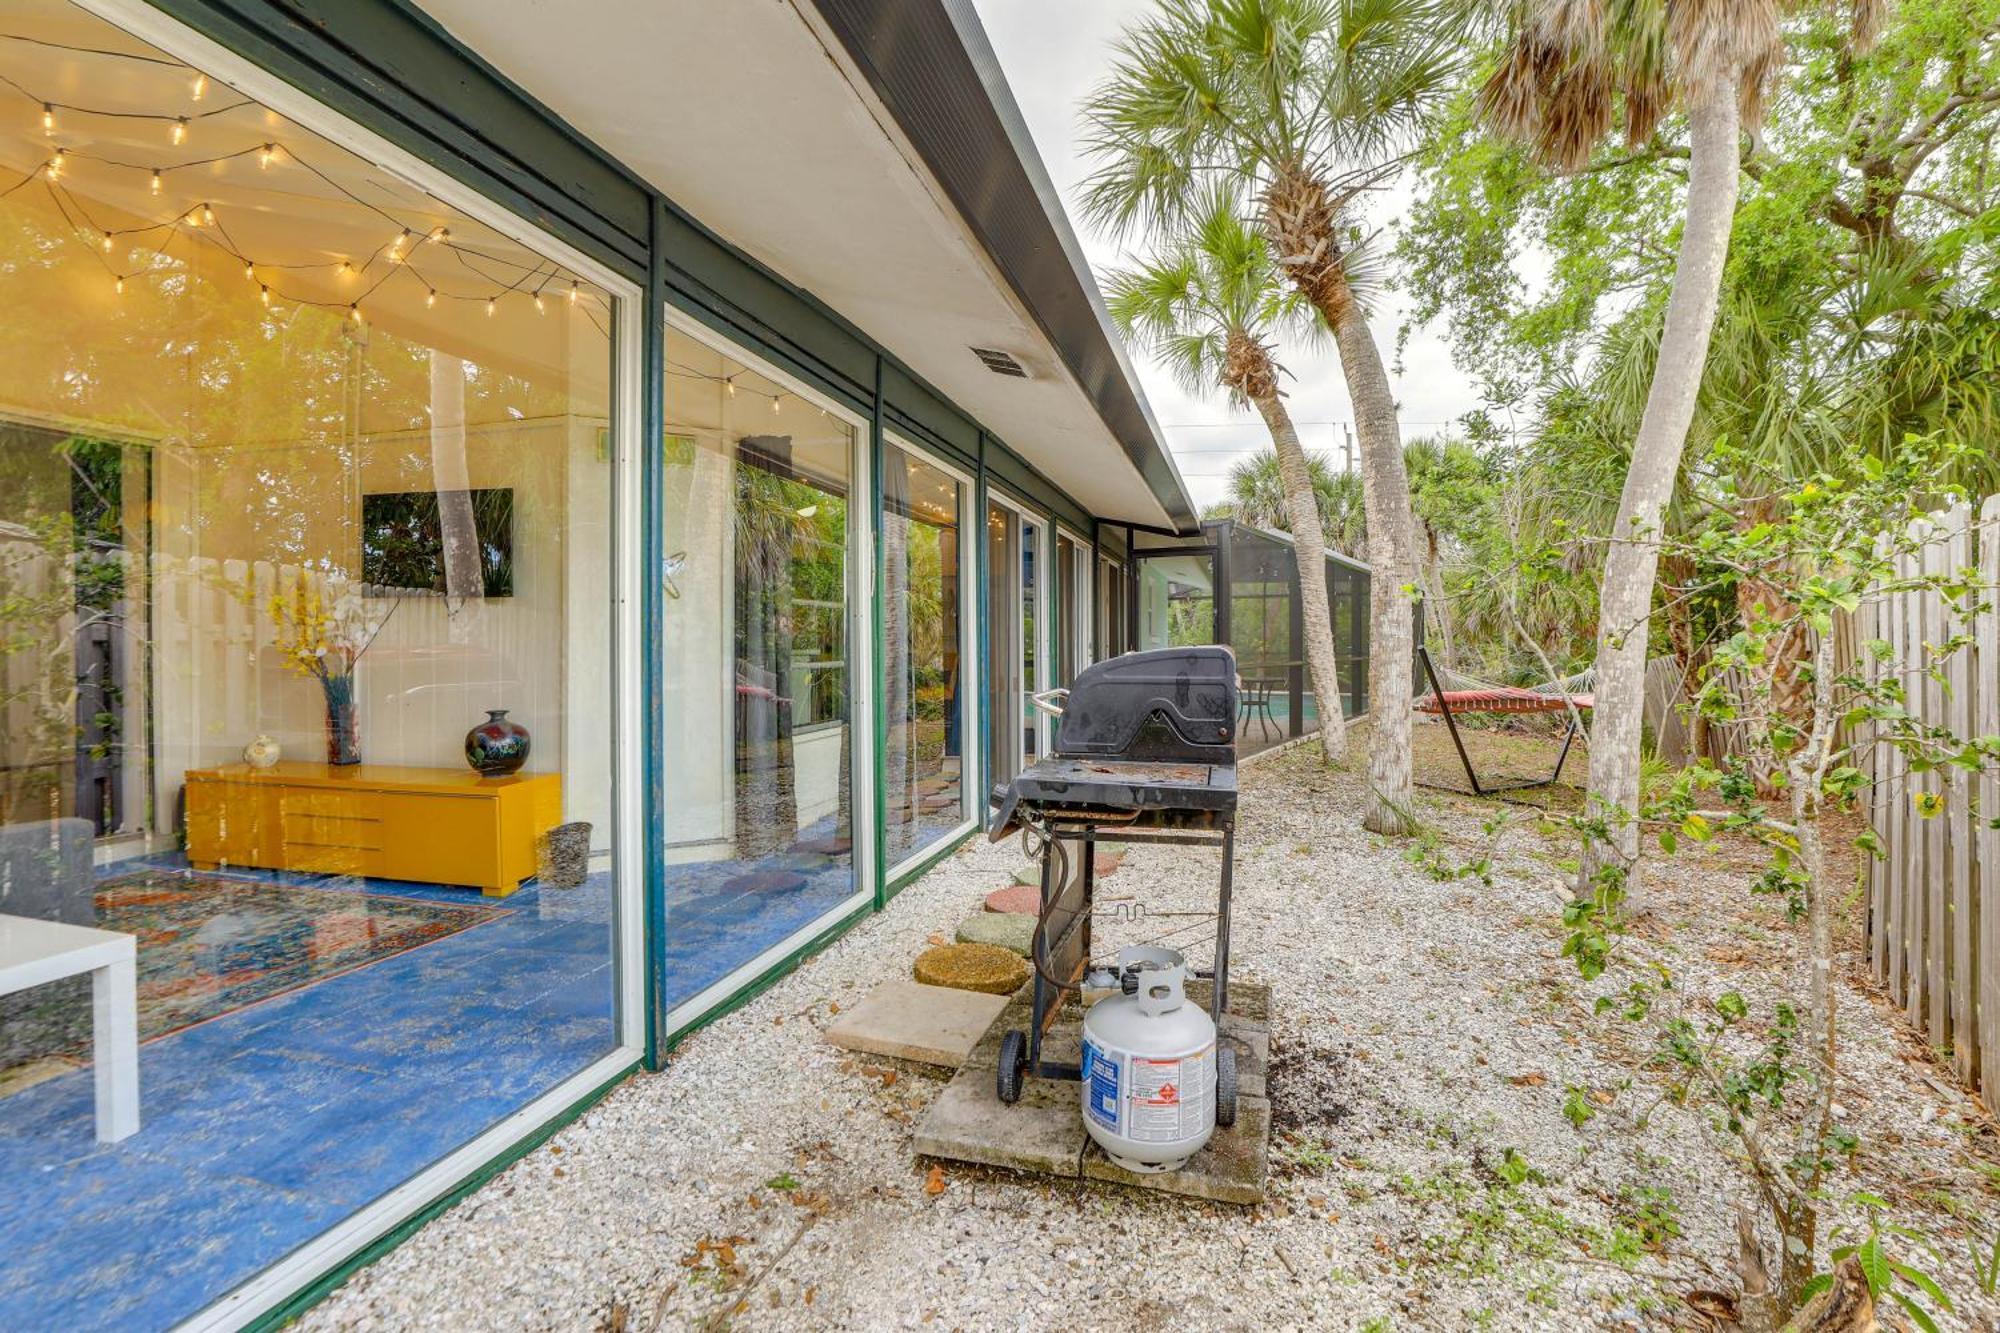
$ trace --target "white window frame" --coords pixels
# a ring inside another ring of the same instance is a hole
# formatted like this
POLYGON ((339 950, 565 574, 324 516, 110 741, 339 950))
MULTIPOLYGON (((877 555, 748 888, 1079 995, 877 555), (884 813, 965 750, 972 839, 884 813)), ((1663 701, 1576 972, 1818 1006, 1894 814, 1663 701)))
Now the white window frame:
POLYGON ((463 1145, 272 1263, 183 1322, 182 1330, 237 1330, 263 1316, 454 1190, 643 1057, 645 1036, 643 759, 641 747, 629 741, 643 720, 641 590, 638 534, 643 524, 639 467, 643 414, 643 319, 647 312, 642 289, 594 259, 255 64, 141 0, 77 0, 80 7, 206 74, 493 230, 562 264, 613 298, 611 429, 614 475, 613 526, 613 732, 616 824, 612 837, 615 917, 616 1043, 612 1050, 463 1145))
MULTIPOLYGON (((1050 689, 1050 671, 1049 594, 1054 566, 1053 521, 989 482, 986 499, 1014 513, 1019 520, 1022 537, 1016 548, 1016 559, 1025 558, 1026 529, 1033 526, 1039 533, 1038 574, 1035 591, 1035 680, 1029 681, 1023 662, 1023 710, 1033 706, 1027 696, 1050 689)), ((1016 772, 1028 764, 1022 724, 1018 719, 1010 731, 1016 772)), ((1037 720, 1037 737, 1047 737, 1046 721, 1037 720)), ((1024 656, 1028 647, 1024 639, 1021 645, 1024 656)), ((984 514, 982 509, 981 527, 984 531, 984 514)))
POLYGON ((977 485, 974 476, 886 428, 883 433, 885 447, 896 449, 952 477, 960 486, 959 608, 961 673, 960 708, 962 822, 947 834, 890 867, 884 877, 885 888, 978 825, 978 798, 985 790, 983 768, 984 743, 978 732, 978 704, 985 686, 985 661, 977 621, 980 564, 975 543, 985 529, 984 512, 970 512, 978 508, 977 485))
POLYGON ((1064 525, 1056 524, 1057 540, 1070 542, 1074 553, 1071 580, 1076 600, 1078 624, 1075 628, 1073 660, 1067 664, 1072 678, 1095 659, 1095 544, 1064 525))
POLYGON ((695 339, 853 428, 848 500, 849 560, 849 724, 855 740, 850 746, 850 811, 854 892, 833 907, 666 1012, 662 1043, 694 1024, 766 972, 785 963, 837 921, 874 902, 878 849, 873 760, 877 687, 867 685, 877 680, 870 609, 875 595, 874 523, 868 418, 811 387, 694 317, 670 306, 663 312, 667 328, 695 339))

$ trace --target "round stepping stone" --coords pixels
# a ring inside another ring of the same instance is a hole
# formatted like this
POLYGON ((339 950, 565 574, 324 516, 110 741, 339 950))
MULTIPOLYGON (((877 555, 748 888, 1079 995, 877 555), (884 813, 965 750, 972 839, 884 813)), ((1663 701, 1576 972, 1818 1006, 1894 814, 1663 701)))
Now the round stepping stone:
POLYGON ((767 869, 748 872, 728 879, 720 886, 724 891, 734 893, 769 893, 793 891, 805 887, 805 876, 795 871, 779 869, 767 869))
POLYGON ((1028 885, 1014 884, 988 894, 984 901, 985 910, 990 913, 1024 913, 1038 916, 1040 909, 1040 894, 1039 885, 1028 885))
POLYGON ((994 944, 954 944, 933 946, 917 958, 913 967, 914 978, 918 983, 998 995, 1011 995, 1028 980, 1029 966, 1025 959, 994 944))
POLYGON ((1031 885, 1039 887, 1041 875, 1039 867, 1031 865, 1016 872, 1014 876, 1014 883, 1021 885, 1031 885))
POLYGON ((1099 877, 1107 876, 1119 869, 1123 862, 1123 855, 1108 855, 1100 853, 1094 857, 1093 864, 1094 874, 1099 877))
POLYGON ((794 851, 834 856, 845 854, 851 850, 852 844, 851 838, 844 836, 831 836, 798 841, 791 846, 794 851))
POLYGON ((1037 918, 1028 914, 979 912, 962 922, 956 932, 957 942, 964 944, 996 945, 1024 958, 1028 956, 1037 918))

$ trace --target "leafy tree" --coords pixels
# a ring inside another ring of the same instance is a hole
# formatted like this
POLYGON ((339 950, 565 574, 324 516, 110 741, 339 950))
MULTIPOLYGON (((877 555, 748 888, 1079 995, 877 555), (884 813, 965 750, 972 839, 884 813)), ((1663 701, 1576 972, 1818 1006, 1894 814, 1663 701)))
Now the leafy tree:
POLYGON ((1087 105, 1088 146, 1100 165, 1087 190, 1084 208, 1095 221, 1120 229, 1141 225, 1171 228, 1222 185, 1270 239, 1279 269, 1331 329, 1356 415, 1372 568, 1370 800, 1362 822, 1374 832, 1411 832, 1410 682, 1415 570, 1414 539, 1396 403, 1367 315, 1369 248, 1355 216, 1364 193, 1397 170, 1400 146, 1449 87, 1461 46, 1452 7, 1432 0, 1166 0, 1127 35, 1119 61, 1087 105))
MULTIPOLYGON (((1309 335, 1316 330, 1308 307, 1281 288, 1265 238, 1241 222, 1228 191, 1213 191, 1208 208, 1192 220, 1190 232, 1144 267, 1115 272, 1108 281, 1108 308, 1125 334, 1156 352, 1184 385, 1198 393, 1222 386, 1234 402, 1253 404, 1267 426, 1282 483, 1283 505, 1302 573, 1325 569, 1325 544, 1312 468, 1279 390, 1281 369, 1273 353, 1274 335, 1286 328, 1309 335)), ((1339 699, 1340 692, 1325 578, 1309 576, 1300 578, 1307 661, 1318 700, 1339 699)), ((1336 713, 1325 718, 1319 733, 1326 764, 1345 762, 1347 728, 1336 713)))
MULTIPOLYGON (((1327 547, 1353 559, 1366 559, 1366 530, 1359 473, 1335 469, 1324 455, 1315 453, 1305 456, 1321 530, 1327 547)), ((1212 507, 1211 517, 1229 517, 1274 531, 1292 532, 1292 525, 1287 510, 1282 472, 1276 450, 1266 448, 1234 463, 1228 478, 1230 499, 1212 507)))

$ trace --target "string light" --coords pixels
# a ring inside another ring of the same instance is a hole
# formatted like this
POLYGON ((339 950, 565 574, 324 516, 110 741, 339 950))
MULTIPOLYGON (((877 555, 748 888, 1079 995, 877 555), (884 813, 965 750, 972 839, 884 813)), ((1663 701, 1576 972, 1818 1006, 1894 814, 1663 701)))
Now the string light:
POLYGON ((733 398, 736 394, 736 388, 733 376, 724 378, 724 385, 726 396, 733 398))
MULTIPOLYGON (((451 237, 450 227, 439 223, 421 234, 403 226, 386 248, 391 263, 405 263, 413 246, 423 243, 449 244, 451 237)), ((168 222, 125 229, 138 232, 177 226, 220 228, 212 204, 204 202, 168 222)), ((170 141, 177 147, 188 143, 194 117, 182 115, 105 112, 101 114, 138 114, 140 118, 168 122, 170 141)), ((205 163, 178 163, 149 168, 105 158, 111 165, 147 170, 149 195, 163 196, 166 172, 205 163)), ((269 140, 254 148, 226 154, 216 162, 257 153, 261 171, 280 160, 283 145, 269 140)), ((268 308, 272 303, 272 287, 259 279, 256 259, 239 254, 246 280, 258 283, 260 304, 268 308)), ((56 146, 42 168, 50 182, 61 179, 68 164, 68 149, 56 146)), ((559 273, 547 276, 530 294, 538 314, 547 314, 546 288, 551 280, 559 280, 559 273)), ((42 127, 45 135, 55 134, 57 102, 42 101, 42 127)), ((119 233, 101 230, 98 239, 103 254, 116 252, 119 233)), ((197 73, 191 87, 191 97, 199 102, 209 89, 208 75, 197 73)), ((521 287, 510 286, 484 299, 489 318, 498 315, 498 298, 521 287)), ((351 280, 361 273, 350 258, 339 262, 339 276, 351 280)), ((566 299, 574 306, 582 294, 580 280, 569 279, 566 299)), ((367 322, 357 300, 348 306, 349 319, 358 324, 367 322)), ((435 309, 441 292, 426 283, 425 307, 435 309)), ((114 273, 114 292, 122 296, 127 275, 114 273)), ((237 104, 198 114, 204 116, 233 110, 237 104)), ((725 381, 726 390, 733 398, 736 387, 732 378, 725 381)), ((772 399, 773 414, 781 412, 780 401, 772 399)), ((472 296, 453 296, 460 300, 479 299, 472 296)), ((280 265, 284 267, 308 267, 312 265, 280 265)), ((307 300, 304 304, 329 304, 307 300)), ((86 113, 99 114, 86 107, 86 113)))
POLYGON ((779 396, 775 396, 771 399, 770 410, 773 415, 779 415, 781 411, 781 400, 779 396))

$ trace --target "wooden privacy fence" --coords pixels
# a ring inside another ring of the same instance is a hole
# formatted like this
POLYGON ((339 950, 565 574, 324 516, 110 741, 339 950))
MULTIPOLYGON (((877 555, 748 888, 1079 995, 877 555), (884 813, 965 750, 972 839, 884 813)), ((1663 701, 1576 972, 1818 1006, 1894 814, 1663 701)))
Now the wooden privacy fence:
MULTIPOLYGON (((2000 773, 1951 770, 1914 773, 1894 747, 1880 741, 1872 747, 1874 784, 1869 817, 1886 856, 1869 864, 1868 937, 1872 972, 1935 1049, 1949 1054, 1959 1074, 1992 1105, 2000 1101, 2000 832, 1989 825, 2000 812, 2000 773), (1926 819, 1918 803, 1940 807, 1926 819)), ((1911 715, 1966 737, 2000 734, 2000 613, 1990 605, 1967 626, 1954 616, 1943 599, 1923 591, 1875 595, 1863 604, 1864 633, 1894 649, 1880 670, 1900 674, 1911 715), (1975 646, 1950 657, 1940 682, 1924 671, 1925 646, 1969 630, 1975 646)), ((1975 523, 1970 506, 1961 505, 1920 520, 1912 535, 1922 546, 1900 558, 1902 575, 1939 574, 1976 566, 1989 603, 2000 580, 2000 495, 1987 499, 1975 523)))

